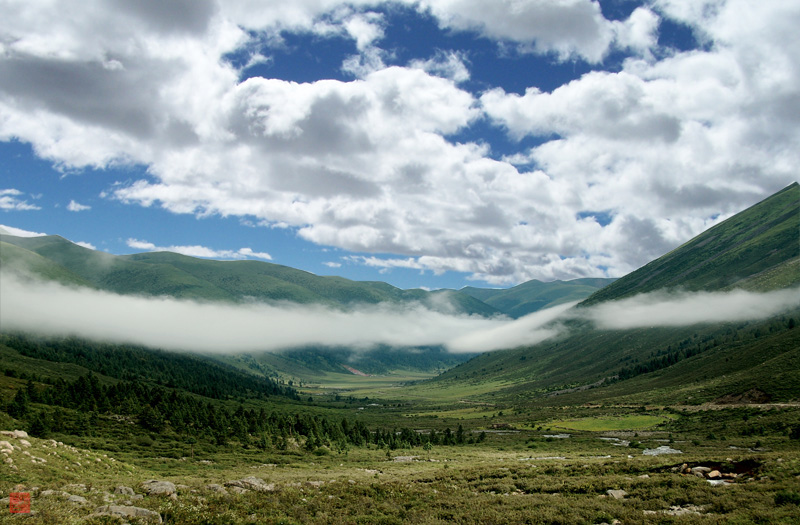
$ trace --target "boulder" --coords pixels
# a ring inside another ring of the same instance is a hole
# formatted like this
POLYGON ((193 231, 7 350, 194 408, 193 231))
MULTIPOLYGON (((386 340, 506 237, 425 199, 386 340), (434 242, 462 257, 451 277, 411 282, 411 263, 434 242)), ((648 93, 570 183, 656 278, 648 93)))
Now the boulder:
POLYGON ((87 503, 87 499, 84 497, 76 495, 70 495, 67 497, 67 501, 72 502, 70 503, 82 504, 87 503))
POLYGON ((214 492, 227 493, 227 491, 224 486, 223 486, 219 484, 209 484, 204 487, 206 490, 214 492))
POLYGON ((115 487, 114 492, 116 494, 128 495, 132 496, 136 493, 134 491, 131 487, 123 486, 119 486, 115 487))
POLYGON ((259 492, 271 492, 275 491, 275 485, 272 483, 266 483, 263 479, 251 476, 236 480, 229 481, 224 484, 227 487, 237 487, 242 489, 258 491, 259 492))
POLYGON ((174 483, 168 481, 148 480, 141 483, 140 486, 145 493, 149 495, 157 495, 170 496, 176 493, 176 488, 174 483))
POLYGON ((163 521, 160 514, 151 510, 132 506, 110 505, 106 505, 97 508, 93 514, 88 517, 99 516, 116 516, 124 518, 141 518, 159 524, 163 521))
POLYGON ((718 479, 722 477, 720 471, 716 470, 710 470, 712 471, 708 472, 707 477, 710 479, 718 479))
POLYGON ((11 431, 0 431, 0 435, 18 439, 21 438, 27 438, 29 437, 27 433, 27 432, 20 430, 15 430, 11 431))
POLYGON ((627 494, 628 493, 624 490, 620 489, 614 490, 616 489, 608 489, 606 494, 616 499, 624 499, 627 494))

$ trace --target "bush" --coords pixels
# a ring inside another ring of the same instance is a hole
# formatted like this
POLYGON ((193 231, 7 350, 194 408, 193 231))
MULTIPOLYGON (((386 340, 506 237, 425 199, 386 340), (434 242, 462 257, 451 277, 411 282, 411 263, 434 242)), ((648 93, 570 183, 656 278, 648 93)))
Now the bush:
POLYGON ((774 498, 776 506, 787 505, 800 505, 800 493, 795 492, 787 490, 783 490, 776 493, 774 498))

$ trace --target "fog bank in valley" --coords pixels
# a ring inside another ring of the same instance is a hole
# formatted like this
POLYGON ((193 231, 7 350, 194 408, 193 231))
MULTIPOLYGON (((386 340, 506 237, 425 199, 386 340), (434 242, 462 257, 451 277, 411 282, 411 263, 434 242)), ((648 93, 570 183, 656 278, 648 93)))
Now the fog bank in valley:
POLYGON ((3 270, 0 274, 0 331, 19 330, 53 336, 73 335, 101 341, 138 344, 172 350, 226 353, 279 350, 310 346, 341 346, 357 349, 369 349, 381 344, 399 348, 440 345, 455 353, 483 352, 539 343, 566 331, 561 321, 578 318, 589 320, 599 329, 624 329, 653 326, 674 326, 701 323, 763 319, 800 306, 800 289, 793 289, 760 294, 741 291, 718 293, 647 294, 582 309, 572 303, 537 312, 516 320, 505 317, 486 318, 475 315, 445 313, 418 303, 407 305, 364 305, 345 309, 290 303, 230 304, 184 300, 167 297, 148 297, 124 295, 39 281, 3 270))

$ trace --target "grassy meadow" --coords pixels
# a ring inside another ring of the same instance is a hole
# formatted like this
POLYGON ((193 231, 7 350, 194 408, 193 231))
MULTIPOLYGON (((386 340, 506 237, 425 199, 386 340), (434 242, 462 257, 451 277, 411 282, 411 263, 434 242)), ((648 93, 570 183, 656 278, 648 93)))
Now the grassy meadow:
MULTIPOLYGON (((103 415, 94 435, 78 436, 53 434, 43 438, 27 437, 27 447, 16 438, 0 436, 17 448, 8 454, 16 469, 4 464, 0 474, 2 498, 17 490, 31 493, 32 520, 2 510, 0 523, 156 523, 156 517, 119 517, 97 514, 97 510, 110 504, 152 510, 166 523, 632 523, 796 523, 800 514, 800 407, 795 404, 662 406, 582 404, 549 406, 516 403, 507 398, 493 404, 462 399, 463 389, 442 390, 436 396, 428 383, 424 389, 366 382, 369 378, 353 376, 336 388, 370 395, 353 403, 341 403, 341 394, 314 392, 309 410, 363 421, 369 426, 411 427, 421 431, 463 428, 469 438, 464 445, 400 448, 368 444, 360 447, 307 449, 299 438, 282 450, 272 447, 264 449, 232 439, 220 446, 203 439, 183 441, 168 431, 121 433, 112 418, 103 415), (153 479, 173 482, 177 489, 173 496, 147 495, 141 483, 153 479), (690 467, 707 467, 725 476, 718 483, 685 471, 690 467), (241 490, 230 483, 250 477, 260 478, 266 485, 254 490, 241 490), (131 487, 136 495, 114 493, 117 486, 131 487), (680 452, 650 456, 660 447, 680 452)), ((20 386, 19 380, 6 377, 1 380, 3 395, 20 386)), ((12 429, 19 423, 4 414, 0 426, 12 429)))

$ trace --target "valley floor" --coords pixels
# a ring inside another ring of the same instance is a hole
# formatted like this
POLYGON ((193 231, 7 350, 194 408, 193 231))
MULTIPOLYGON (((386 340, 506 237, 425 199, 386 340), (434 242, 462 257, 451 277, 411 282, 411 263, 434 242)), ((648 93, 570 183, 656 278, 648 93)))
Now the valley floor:
MULTIPOLYGON (((0 523, 84 524, 133 523, 613 523, 797 523, 800 518, 800 414, 796 406, 763 408, 735 407, 704 411, 575 407, 538 408, 503 414, 468 413, 469 420, 455 408, 441 413, 441 424, 464 422, 467 432, 486 432, 485 440, 467 445, 392 450, 372 445, 337 452, 323 448, 310 452, 294 445, 283 451, 245 448, 233 443, 209 453, 200 448, 192 457, 160 457, 155 446, 152 454, 122 450, 116 454, 86 445, 98 442, 58 436, 45 440, 6 431, 0 439, 4 459, 0 480, 3 500, 0 523), (30 495, 31 520, 9 511, 11 492, 30 495)), ((418 423, 419 414, 404 416, 418 423)))

